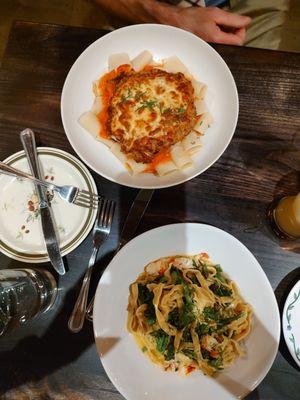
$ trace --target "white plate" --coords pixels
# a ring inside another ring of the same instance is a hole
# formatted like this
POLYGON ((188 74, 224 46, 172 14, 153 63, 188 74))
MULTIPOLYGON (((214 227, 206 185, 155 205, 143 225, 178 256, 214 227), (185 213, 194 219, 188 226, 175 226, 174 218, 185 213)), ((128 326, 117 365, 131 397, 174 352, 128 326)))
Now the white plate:
MULTIPOLYGON (((14 259, 26 262, 37 263, 49 261, 43 237, 40 218, 34 193, 35 189, 33 184, 27 181, 21 181, 16 178, 5 175, 0 175, 0 251, 14 259)), ((79 207, 64 201, 55 193, 51 203, 54 217, 59 237, 62 255, 66 255, 76 248, 87 236, 93 225, 96 215, 96 210, 79 207)), ((59 149, 44 147, 38 148, 39 158, 41 162, 44 176, 49 181, 59 185, 73 185, 97 193, 97 189, 94 180, 85 166, 73 156, 59 149)), ((23 150, 7 158, 4 162, 16 168, 31 173, 23 150)))
POLYGON ((290 292, 286 300, 283 312, 282 319, 282 326, 285 340, 288 348, 292 356, 299 367, 300 367, 300 280, 294 286, 290 292))
POLYGON ((63 88, 61 102, 61 112, 64 129, 71 144, 76 152, 87 165, 105 178, 123 185, 139 188, 161 188, 176 185, 192 178, 203 172, 220 157, 228 145, 234 133, 238 116, 238 96, 236 86, 230 70, 217 52, 205 42, 191 33, 171 26, 148 24, 125 27, 112 32, 99 39, 87 48, 76 61, 69 72, 63 88), (177 55, 188 68, 197 80, 204 82, 208 85, 207 102, 214 121, 203 138, 203 147, 200 152, 193 157, 193 166, 185 170, 176 172, 164 177, 158 177, 151 174, 142 174, 132 177, 125 168, 104 144, 95 141, 78 123, 78 119, 83 112, 90 110, 93 101, 92 82, 107 71, 107 61, 109 55, 120 52, 127 52, 132 58, 145 49, 151 51, 157 61, 172 55, 177 55))
POLYGON ((277 352, 280 334, 280 323, 278 307, 272 288, 264 272, 255 258, 243 244, 226 232, 208 225, 187 223, 164 226, 147 232, 134 239, 121 249, 106 269, 97 288, 94 311, 94 331, 97 348, 104 367, 111 380, 124 397, 130 400, 160 400, 164 399, 181 400, 194 400, 198 398, 217 400, 230 400, 243 397, 257 386, 269 371, 277 352), (140 351, 131 334, 126 331, 127 305, 129 286, 137 277, 147 263, 160 257, 178 254, 195 254, 201 252, 207 252, 215 263, 220 263, 226 273, 238 284, 243 298, 254 307, 254 321, 251 333, 246 340, 246 357, 238 359, 230 369, 215 378, 206 377, 200 372, 195 372, 186 377, 175 373, 165 372, 153 363, 140 351))

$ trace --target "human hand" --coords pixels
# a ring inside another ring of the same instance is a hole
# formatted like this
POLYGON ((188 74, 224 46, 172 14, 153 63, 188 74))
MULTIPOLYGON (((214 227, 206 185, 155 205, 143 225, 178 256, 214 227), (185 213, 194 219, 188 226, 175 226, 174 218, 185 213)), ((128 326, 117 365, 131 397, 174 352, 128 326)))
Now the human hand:
POLYGON ((187 8, 177 9, 176 13, 169 14, 171 20, 167 21, 167 16, 166 14, 164 23, 168 23, 192 32, 204 40, 209 42, 234 45, 241 45, 244 43, 246 35, 246 27, 251 23, 251 18, 249 17, 225 11, 216 7, 191 7, 187 8))

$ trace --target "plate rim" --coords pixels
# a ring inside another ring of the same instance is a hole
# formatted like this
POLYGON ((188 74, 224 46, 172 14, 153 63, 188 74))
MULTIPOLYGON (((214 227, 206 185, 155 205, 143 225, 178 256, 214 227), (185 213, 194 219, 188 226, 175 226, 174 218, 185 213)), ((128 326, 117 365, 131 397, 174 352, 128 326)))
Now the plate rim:
MULTIPOLYGON (((293 349, 292 343, 289 336, 291 334, 293 334, 293 330, 291 325, 287 318, 287 310, 290 305, 291 305, 292 296, 296 291, 297 286, 300 294, 300 279, 298 279, 289 292, 286 298, 283 309, 282 318, 282 329, 284 337, 285 342, 289 351, 289 352, 298 366, 300 367, 300 361, 297 357, 295 353, 295 349, 293 349), (292 329, 287 329, 289 325, 292 329), (289 302, 290 304, 287 303, 289 302)), ((295 347, 297 346, 296 342, 294 342, 295 347)), ((299 347, 300 349, 300 343, 299 345, 298 349, 299 347)))
MULTIPOLYGON (((56 156, 59 154, 66 162, 72 163, 83 177, 89 187, 89 185, 97 194, 98 192, 97 187, 91 174, 83 163, 70 153, 58 148, 45 146, 37 147, 38 154, 56 156)), ((47 253, 28 253, 16 251, 0 239, 0 252, 12 259, 23 262, 34 263, 43 263, 51 261, 47 253)), ((78 247, 88 235, 94 223, 96 216, 96 210, 90 210, 86 218, 86 222, 79 233, 60 250, 63 257, 67 255, 78 247)), ((17 152, 12 154, 2 161, 9 164, 15 162, 26 155, 24 149, 17 152)))
MULTIPOLYGON (((269 372, 273 365, 278 352, 281 329, 281 321, 279 308, 274 291, 268 278, 266 273, 252 252, 248 248, 247 246, 229 232, 215 226, 203 223, 187 222, 179 223, 163 225, 146 231, 136 236, 124 245, 114 256, 107 266, 100 279, 97 286, 93 311, 93 330, 97 352, 102 365, 108 377, 116 388, 127 400, 132 400, 127 395, 126 391, 118 383, 114 378, 108 369, 106 362, 102 358, 99 351, 96 340, 98 336, 97 335, 96 323, 97 319, 97 310, 100 306, 96 299, 99 298, 100 287, 102 284, 108 270, 113 261, 118 254, 122 253, 125 248, 130 244, 137 241, 142 237, 146 236, 151 232, 155 232, 170 228, 176 228, 184 225, 193 226, 195 225, 204 227, 213 230, 218 231, 230 237, 230 239, 238 243, 238 245, 245 249, 251 258, 254 259, 259 269, 263 276, 269 292, 273 300, 274 310, 274 317, 276 313, 276 332, 274 332, 276 341, 276 351, 274 351, 269 361, 265 366, 264 370, 260 377, 254 381, 252 386, 244 396, 238 398, 243 398, 256 389, 265 378, 269 372)), ((232 395, 232 399, 235 399, 234 395, 232 395)))
POLYGON ((237 87, 232 72, 223 58, 215 49, 206 42, 191 32, 185 30, 180 28, 164 24, 147 23, 143 24, 137 24, 131 25, 114 30, 102 36, 89 45, 77 58, 72 65, 65 79, 62 90, 60 105, 61 117, 64 130, 66 136, 73 149, 84 163, 95 172, 106 179, 114 183, 127 187, 139 189, 160 189, 177 186, 178 185, 193 179, 203 173, 219 160, 220 157, 224 154, 230 143, 236 130, 239 114, 239 97, 237 87), (88 51, 103 41, 108 36, 112 36, 116 34, 120 31, 124 31, 135 30, 145 26, 152 27, 158 27, 164 29, 170 29, 175 31, 179 31, 202 42, 204 47, 208 48, 216 55, 227 71, 235 94, 235 112, 232 132, 228 138, 221 153, 214 158, 206 167, 188 177, 184 176, 175 183, 152 185, 142 185, 126 184, 95 169, 87 159, 82 156, 81 149, 76 147, 72 138, 68 132, 65 117, 64 107, 67 87, 71 78, 71 74, 73 73, 81 59, 85 56, 88 51))

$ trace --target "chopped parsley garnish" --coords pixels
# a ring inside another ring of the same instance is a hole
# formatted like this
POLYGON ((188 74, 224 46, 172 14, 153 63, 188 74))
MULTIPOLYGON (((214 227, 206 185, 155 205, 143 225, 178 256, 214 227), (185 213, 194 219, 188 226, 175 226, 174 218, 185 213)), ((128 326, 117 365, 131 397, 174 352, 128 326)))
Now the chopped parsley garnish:
POLYGON ((129 102, 132 97, 132 93, 131 89, 129 89, 126 95, 122 95, 121 98, 121 103, 124 103, 122 104, 129 102))
POLYGON ((134 98, 137 102, 138 101, 147 93, 145 92, 143 92, 139 91, 135 94, 134 98))
POLYGON ((138 110, 142 110, 141 109, 147 108, 151 110, 153 110, 154 107, 158 105, 158 104, 156 100, 149 100, 145 101, 142 101, 140 106, 136 109, 138 110))
POLYGON ((170 107, 165 108, 162 112, 162 113, 166 113, 167 114, 171 112, 172 110, 172 108, 170 107))
POLYGON ((145 346, 143 346, 141 350, 143 351, 141 352, 146 352, 147 351, 147 347, 145 346))

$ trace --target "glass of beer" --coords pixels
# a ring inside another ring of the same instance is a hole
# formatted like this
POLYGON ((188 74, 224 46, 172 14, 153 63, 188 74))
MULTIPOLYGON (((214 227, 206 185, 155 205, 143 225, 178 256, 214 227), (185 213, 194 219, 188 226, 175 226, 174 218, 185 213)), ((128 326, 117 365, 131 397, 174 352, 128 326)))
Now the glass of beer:
POLYGON ((267 214, 269 221, 271 227, 273 231, 279 238, 287 240, 296 240, 300 238, 300 192, 298 195, 292 196, 287 196, 282 198, 278 201, 271 204, 268 210, 267 214))

